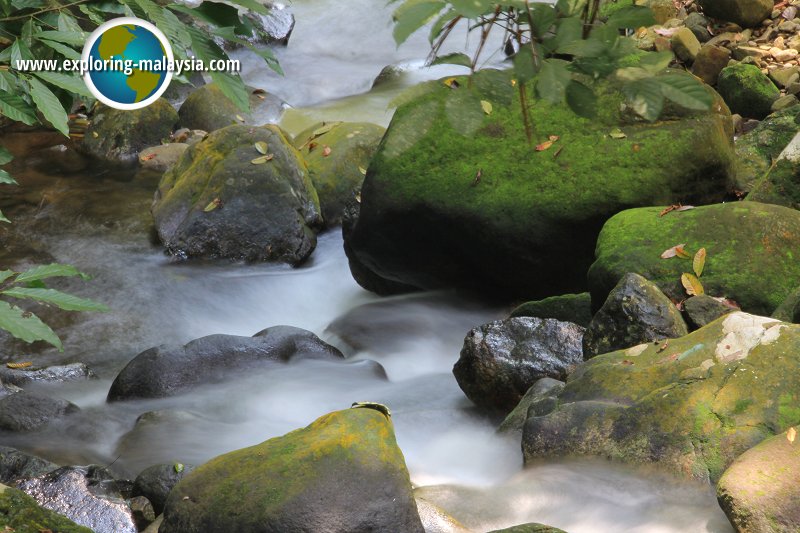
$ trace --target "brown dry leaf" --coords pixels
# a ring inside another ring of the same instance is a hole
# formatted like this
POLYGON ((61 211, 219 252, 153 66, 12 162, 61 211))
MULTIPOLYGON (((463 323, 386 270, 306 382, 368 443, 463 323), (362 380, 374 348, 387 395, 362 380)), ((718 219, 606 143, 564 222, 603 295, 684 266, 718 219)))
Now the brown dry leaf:
POLYGON ((684 273, 681 277, 681 282, 687 293, 691 296, 700 295, 704 294, 704 289, 699 279, 695 275, 688 273, 684 273))
POLYGON ((7 368, 12 369, 22 369, 32 367, 33 363, 29 361, 25 362, 15 363, 8 363, 6 364, 7 368))
POLYGON ((264 164, 269 161, 270 161, 274 158, 274 154, 268 154, 251 160, 251 164, 257 165, 264 164))
POLYGON ((328 157, 332 152, 332 148, 331 150, 330 146, 324 146, 323 152, 322 153, 323 157, 328 157))
POLYGON ((632 151, 636 153, 637 153, 641 150, 641 146, 638 144, 633 144, 632 147, 632 151))
POLYGON ((791 427, 787 432, 787 440, 791 443, 793 444, 796 439, 797 435, 797 431, 795 427, 791 427))
POLYGON ((310 153, 319 145, 315 142, 312 142, 308 144, 308 149, 309 153, 310 153))
POLYGON ((260 141, 255 143, 254 147, 260 154, 265 155, 267 154, 268 147, 267 143, 263 141, 260 141))
POLYGON ((701 277, 704 269, 707 255, 706 248, 701 248, 695 255, 693 261, 693 269, 695 274, 698 278, 701 277))
POLYGON ((668 249, 664 251, 661 255, 661 259, 669 259, 675 257, 679 255, 679 250, 683 251, 683 250, 686 245, 684 242, 683 244, 679 244, 668 249))
POLYGON ((538 153, 539 152, 545 151, 552 147, 554 141, 550 140, 548 140, 536 146, 535 149, 538 153))
POLYGON ((681 247, 676 250, 677 254, 677 258, 678 257, 682 259, 691 259, 692 256, 683 248, 681 247))
POLYGON ((143 161, 148 161, 153 159, 158 155, 155 153, 151 153, 149 154, 148 154, 140 156, 140 160, 143 161))
POLYGON ((204 208, 204 212, 210 212, 218 208, 221 204, 221 199, 219 198, 215 198, 204 208))

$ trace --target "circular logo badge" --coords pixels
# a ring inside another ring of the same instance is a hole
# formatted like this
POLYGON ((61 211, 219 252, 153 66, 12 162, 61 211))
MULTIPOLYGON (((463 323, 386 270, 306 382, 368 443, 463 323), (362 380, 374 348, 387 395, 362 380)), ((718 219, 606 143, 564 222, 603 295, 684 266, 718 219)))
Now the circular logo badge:
POLYGON ((89 90, 99 101, 113 108, 128 110, 143 108, 155 101, 165 92, 172 78, 170 67, 173 61, 172 49, 164 34, 149 22, 133 17, 121 17, 109 21, 99 26, 89 37, 83 49, 82 59, 86 69, 84 80, 89 90))

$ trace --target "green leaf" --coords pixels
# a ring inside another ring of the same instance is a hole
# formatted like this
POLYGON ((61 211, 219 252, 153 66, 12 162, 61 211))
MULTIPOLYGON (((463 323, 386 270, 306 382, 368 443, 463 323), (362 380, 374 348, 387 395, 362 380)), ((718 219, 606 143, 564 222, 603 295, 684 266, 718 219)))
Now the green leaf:
POLYGON ((545 35, 552 27, 556 20, 556 13, 554 8, 552 5, 541 3, 533 3, 529 5, 533 21, 531 26, 535 37, 542 39, 545 35))
POLYGON ((674 57, 673 53, 669 51, 660 51, 656 52, 651 52, 640 55, 639 66, 652 74, 657 74, 667 68, 674 57))
POLYGON ((37 300, 55 305, 63 310, 70 311, 90 311, 105 312, 109 310, 107 306, 93 301, 58 291, 53 289, 15 287, 1 292, 5 295, 16 298, 37 300))
POLYGON ((480 99, 468 89, 464 88, 460 88, 452 91, 448 95, 445 102, 445 114, 452 127, 459 133, 464 136, 470 136, 476 132, 483 123, 485 114, 482 107, 480 99))
POLYGON ((685 108, 695 110, 708 110, 713 103, 713 98, 702 82, 689 75, 679 74, 667 74, 653 79, 661 84, 661 92, 668 99, 685 108))
POLYGON ((16 274, 17 273, 11 270, 6 270, 4 271, 0 271, 0 283, 1 283, 5 281, 16 274))
POLYGON ((0 211, 0 222, 9 223, 10 223, 10 220, 3 215, 2 211, 0 211))
POLYGON ((230 0, 232 4, 234 4, 250 10, 254 12, 266 15, 270 14, 270 8, 256 0, 230 0))
POLYGON ((78 5, 80 11, 86 15, 93 22, 98 25, 102 24, 105 20, 99 13, 90 7, 85 4, 78 5))
POLYGON ((247 48, 264 59, 266 63, 272 70, 281 75, 285 75, 277 59, 268 47, 261 48, 253 45, 249 42, 237 36, 233 27, 217 28, 212 33, 228 41, 239 44, 247 48))
POLYGON ((17 185, 19 184, 17 182, 7 171, 0 169, 0 184, 17 185))
POLYGON ((173 5, 169 8, 187 14, 205 21, 219 28, 226 28, 230 27, 235 28, 237 33, 241 35, 247 35, 246 29, 241 20, 237 8, 230 5, 217 2, 206 1, 194 8, 178 5, 173 5))
POLYGON ((514 72, 519 82, 525 84, 529 81, 534 78, 538 70, 534 60, 533 54, 530 46, 526 45, 525 44, 513 58, 514 72))
MULTIPOLYGON (((81 54, 75 50, 59 42, 53 41, 46 39, 40 39, 41 43, 51 48, 65 57, 69 59, 81 59, 81 54)), ((37 34, 36 36, 38 39, 39 37, 37 34)))
POLYGON ((449 0, 449 2, 452 6, 459 14, 468 18, 476 18, 486 13, 494 8, 495 2, 482 0, 449 0))
POLYGON ((569 62, 557 59, 548 59, 543 62, 542 68, 537 78, 537 83, 536 87, 538 95, 542 98, 552 103, 561 103, 564 99, 567 86, 572 80, 572 75, 568 68, 569 62))
POLYGON ((16 279, 17 282, 23 283, 27 283, 55 277, 72 277, 79 276, 83 279, 89 279, 89 276, 77 270, 74 266, 54 263, 49 265, 42 265, 34 267, 20 274, 16 279))
POLYGON ((16 306, 12 306, 7 302, 0 300, 0 328, 6 331, 16 338, 29 343, 42 340, 47 342, 59 349, 64 350, 61 341, 51 328, 44 323, 34 314, 25 312, 16 306))
POLYGON ((35 112, 31 106, 20 96, 0 92, 0 114, 4 115, 12 120, 22 122, 27 125, 35 125, 38 121, 35 112))
POLYGON ((470 68, 472 67, 472 62, 471 58, 467 55, 463 53, 452 53, 443 56, 439 56, 434 59, 431 63, 431 65, 448 64, 464 66, 470 68))
POLYGON ((438 0, 410 0, 397 9, 392 16, 395 22, 393 34, 396 44, 399 45, 406 41, 408 37, 422 27, 436 15, 442 11, 445 6, 445 2, 438 0))
POLYGON ((178 44, 183 47, 187 47, 191 44, 191 40, 185 28, 185 25, 170 11, 163 8, 150 0, 135 0, 139 6, 145 11, 150 19, 166 36, 172 44, 178 44))
POLYGON ((30 93, 32 98, 38 109, 49 123, 65 136, 69 136, 68 117, 61 103, 51 90, 36 78, 30 78, 29 81, 31 89, 30 93))
MULTIPOLYGON (((209 72, 212 79, 226 96, 243 112, 248 112, 250 108, 248 91, 240 77, 224 72, 218 71, 209 72)), ((198 59, 202 60, 207 66, 210 60, 218 59, 224 60, 228 57, 216 44, 203 33, 196 28, 192 27, 188 29, 192 44, 192 48, 198 59)))
POLYGON ((76 19, 70 15, 64 10, 59 11, 57 26, 58 30, 62 32, 72 32, 83 33, 82 29, 79 25, 76 19))
POLYGON ((12 0, 11 5, 18 10, 22 10, 32 8, 41 8, 46 4, 46 0, 12 0))
POLYGON ((32 72, 33 74, 44 81, 73 93, 89 98, 93 98, 93 96, 86 86, 85 82, 77 75, 70 75, 59 72, 45 71, 32 72))
POLYGON ((638 28, 644 26, 650 26, 656 23, 652 10, 648 7, 644 6, 627 6, 615 11, 609 18, 606 23, 607 26, 617 29, 624 28, 638 28))
POLYGON ((649 121, 655 121, 660 115, 664 105, 664 98, 661 88, 661 84, 653 78, 648 78, 627 84, 622 88, 628 98, 629 105, 633 108, 635 112, 644 118, 649 121))
POLYGON ((476 72, 472 77, 474 86, 482 98, 507 106, 511 104, 514 98, 516 92, 512 81, 512 76, 509 71, 505 71, 493 69, 483 69, 476 72))
POLYGON ((11 48, 11 66, 16 69, 17 61, 22 60, 27 60, 34 59, 29 48, 22 40, 18 38, 14 42, 11 48))
POLYGON ((0 166, 4 165, 8 163, 13 160, 13 154, 4 147, 0 145, 0 166))
POLYGON ((561 49, 569 44, 582 39, 583 21, 578 17, 567 18, 559 19, 557 23, 557 28, 555 36, 552 40, 552 49, 559 53, 566 53, 561 49))
POLYGON ((42 31, 36 34, 37 39, 45 39, 58 42, 69 45, 77 46, 81 46, 85 44, 87 35, 83 32, 50 30, 46 31, 42 31))
POLYGON ((597 97, 592 89, 581 83, 573 80, 567 85, 566 92, 566 99, 567 103, 573 112, 582 117, 591 119, 596 117, 597 111, 597 97))

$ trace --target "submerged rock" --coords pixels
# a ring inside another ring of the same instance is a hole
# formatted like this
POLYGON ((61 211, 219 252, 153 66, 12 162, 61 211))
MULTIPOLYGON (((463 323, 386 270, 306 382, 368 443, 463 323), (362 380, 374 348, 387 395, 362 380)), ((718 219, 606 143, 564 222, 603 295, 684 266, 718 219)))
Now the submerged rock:
POLYGON ((626 273, 636 272, 653 282, 672 299, 680 301, 688 297, 681 283, 681 274, 691 271, 691 263, 678 258, 662 259, 661 253, 684 242, 686 252, 693 254, 703 247, 707 250, 706 264, 701 279, 706 294, 733 299, 744 311, 767 315, 771 314, 796 287, 800 274, 800 264, 796 259, 800 254, 800 212, 783 207, 752 202, 738 202, 703 207, 659 216, 663 209, 655 207, 627 210, 611 218, 604 227, 597 242, 597 258, 587 274, 593 302, 602 302, 626 273))
POLYGON ((399 106, 368 170, 362 190, 359 219, 345 237, 350 263, 359 267, 353 276, 369 290, 377 285, 362 272, 367 269, 380 279, 424 289, 468 288, 493 297, 539 298, 583 290, 596 239, 604 220, 630 206, 693 201, 706 202, 723 199, 732 165, 732 126, 728 110, 719 99, 710 113, 673 112, 654 124, 629 119, 620 113, 620 92, 602 94, 599 100, 600 117, 592 121, 580 118, 565 108, 538 101, 530 109, 538 133, 533 143, 547 141, 549 135, 560 136, 550 149, 534 153, 527 141, 517 99, 507 72, 484 70, 476 73, 474 82, 453 89, 438 81, 418 88, 416 97, 399 106), (627 138, 614 140, 607 134, 620 126, 627 138), (491 115, 481 110, 481 99, 493 104, 491 115))
POLYGON ((78 406, 66 400, 53 398, 37 393, 23 391, 0 398, 0 430, 23 432, 36 430, 56 420, 80 410, 78 406))
POLYGON ((257 531, 281 533, 291 531, 324 531, 328 532, 397 531, 423 533, 403 456, 396 444, 391 419, 377 410, 363 408, 340 411, 323 416, 307 427, 257 445, 220 456, 199 467, 176 485, 168 498, 160 533, 184 533, 188 531, 257 531))
POLYGON ((571 322, 587 328, 592 319, 591 297, 589 293, 554 296, 541 300, 524 303, 514 309, 510 315, 510 318, 526 316, 541 318, 550 318, 566 322, 571 322))
POLYGON ((83 363, 71 363, 73 364, 51 366, 43 368, 12 369, 4 366, 0 368, 0 378, 3 382, 22 387, 30 383, 62 383, 89 379, 93 379, 97 377, 91 369, 83 363))
POLYGON ((309 169, 311 179, 318 194, 324 221, 328 227, 341 224, 346 203, 360 192, 367 168, 385 132, 385 128, 369 123, 337 123, 331 124, 319 123, 299 134, 294 141, 295 145, 304 157, 309 169))
POLYGON ((244 337, 228 335, 213 335, 194 340, 183 346, 164 345, 149 349, 136 356, 118 375, 112 384, 108 396, 108 402, 145 398, 159 398, 172 396, 184 392, 200 385, 219 382, 236 376, 265 363, 277 363, 309 359, 343 360, 341 352, 323 341, 311 332, 288 326, 276 326, 262 331, 251 337, 244 337))
POLYGON ((145 148, 160 144, 163 139, 168 139, 178 120, 177 112, 167 101, 162 98, 144 108, 132 111, 114 109, 101 104, 94 113, 89 127, 79 146, 83 151, 96 158, 113 163, 136 164, 139 152, 145 148))
POLYGON ((83 526, 90 528, 96 533, 137 533, 131 510, 123 499, 114 479, 104 468, 97 466, 87 467, 64 467, 38 477, 21 482, 18 487, 36 500, 39 505, 63 515, 83 526))
POLYGON ((800 531, 800 487, 797 482, 797 475, 800 470, 800 442, 796 441, 796 431, 792 439, 785 433, 772 437, 741 455, 724 473, 717 486, 717 494, 720 505, 738 532, 771 533, 787 533, 800 531))
POLYGON ((459 360, 452 370, 460 387, 471 401, 480 407, 506 414, 513 410, 531 386, 545 376, 563 380, 571 369, 583 360, 581 341, 585 329, 575 324, 531 317, 522 317, 497 321, 472 329, 465 339, 459 360))
POLYGON ((31 497, 19 490, 0 484, 0 526, 9 532, 30 533, 39 533, 45 531, 49 531, 57 533, 96 533, 90 529, 79 525, 62 515, 42 507, 31 497))
POLYGON ((594 316, 583 337, 583 358, 588 359, 597 355, 648 342, 684 336, 688 333, 688 328, 678 309, 657 286, 638 274, 628 273, 619 282, 609 295, 602 307, 594 316))
POLYGON ((152 208, 158 234, 168 252, 181 257, 225 258, 252 261, 279 261, 295 265, 307 259, 316 246, 316 231, 322 223, 317 195, 300 154, 290 145, 280 130, 276 126, 250 127, 240 125, 227 127, 210 134, 205 140, 191 146, 171 169, 165 173, 159 185, 152 208), (260 153, 255 143, 266 143, 259 145, 266 155, 260 153))
POLYGON ((523 431, 523 452, 526 462, 543 457, 580 454, 603 456, 631 463, 658 463, 687 476, 716 481, 735 458, 761 441, 800 423, 800 411, 795 407, 800 399, 800 376, 795 370, 800 362, 800 327, 736 311, 682 338, 670 340, 667 348, 651 343, 596 357, 585 363, 571 375, 564 390, 558 396, 558 406, 549 415, 528 417, 523 431))

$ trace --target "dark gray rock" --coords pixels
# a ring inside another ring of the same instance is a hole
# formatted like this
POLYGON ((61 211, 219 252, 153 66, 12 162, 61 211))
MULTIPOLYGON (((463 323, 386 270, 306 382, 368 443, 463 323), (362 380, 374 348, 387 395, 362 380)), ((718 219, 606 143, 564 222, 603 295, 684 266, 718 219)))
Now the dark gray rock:
POLYGON ((134 482, 134 495, 146 497, 152 504, 157 515, 163 513, 165 503, 170 492, 175 485, 196 467, 192 465, 161 464, 149 467, 142 471, 136 478, 134 482))
POLYGON ((0 446, 0 483, 7 484, 14 484, 17 480, 35 477, 57 469, 58 465, 43 459, 9 447, 0 446))
POLYGON ((42 427, 54 420, 79 411, 78 407, 67 400, 51 398, 37 393, 23 392, 8 395, 0 399, 0 430, 4 430, 18 432, 31 431, 42 427))
POLYGON ((603 305, 595 315, 583 338, 583 352, 586 359, 605 353, 651 341, 684 336, 689 332, 686 324, 677 308, 658 287, 638 274, 627 273, 611 292, 603 305))
POLYGON ((582 362, 581 340, 585 329, 575 324, 532 317, 518 317, 489 323, 471 330, 465 339, 460 358, 454 367, 453 372, 460 387, 475 404, 485 409, 507 413, 514 409, 531 386, 543 377, 550 377, 563 380, 573 366, 582 362))
POLYGON ((684 21, 684 25, 689 29, 702 44, 710 40, 712 36, 708 29, 708 28, 711 23, 707 17, 697 12, 689 14, 684 21))
POLYGON ((33 382, 44 383, 61 383, 88 379, 92 379, 97 377, 88 366, 82 363, 72 363, 72 364, 52 366, 43 368, 31 369, 11 369, 4 366, 0 368, 0 378, 3 382, 21 387, 33 382))
POLYGON ((540 318, 550 318, 562 321, 574 323, 587 328, 592 319, 591 297, 589 293, 580 293, 555 296, 541 300, 524 303, 514 309, 510 315, 511 318, 523 316, 528 316, 540 318))
POLYGON ((800 323, 800 287, 792 292, 774 312, 771 316, 779 320, 792 323, 800 323))
POLYGON ((252 87, 248 88, 249 93, 250 112, 246 113, 239 109, 221 90, 216 83, 210 83, 193 90, 183 103, 178 111, 180 127, 211 132, 236 123, 259 126, 269 123, 276 123, 288 105, 281 99, 263 91, 258 91, 252 87))
POLYGON ((131 510, 135 525, 139 531, 145 530, 148 526, 154 522, 156 518, 156 514, 152 503, 144 496, 135 496, 128 501, 128 505, 131 510))
POLYGON ((96 466, 86 467, 64 467, 38 477, 21 482, 17 487, 31 496, 43 507, 63 515, 80 525, 88 527, 98 533, 136 533, 137 529, 130 509, 124 500, 115 480, 104 468, 96 466))
POLYGON ((344 358, 339 350, 329 345, 310 332, 289 326, 276 326, 262 331, 251 337, 244 337, 228 335, 213 335, 195 340, 183 346, 164 345, 149 349, 136 356, 119 374, 112 384, 108 397, 109 402, 142 398, 159 398, 173 396, 200 385, 221 382, 262 364, 307 359, 322 359, 335 360, 344 358))
POLYGON ((738 310, 738 309, 724 303, 718 299, 704 294, 691 297, 684 302, 684 308, 689 324, 693 329, 697 329, 709 324, 720 317, 738 310))
POLYGON ((550 412, 556 407, 558 394, 564 389, 564 382, 550 378, 542 378, 535 383, 525 394, 513 411, 509 414, 498 428, 498 432, 503 433, 513 433, 517 432, 521 433, 525 422, 529 416, 542 416, 550 412))
POLYGON ((567 533, 562 530, 554 527, 538 523, 526 523, 499 530, 490 531, 489 533, 567 533))

